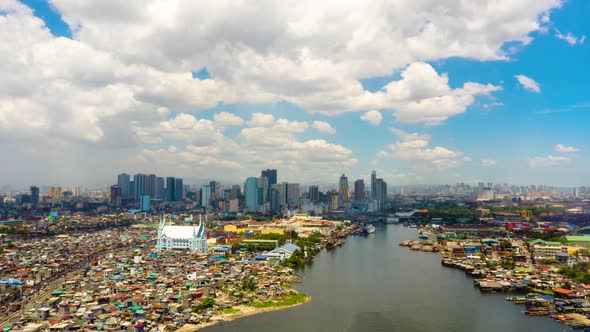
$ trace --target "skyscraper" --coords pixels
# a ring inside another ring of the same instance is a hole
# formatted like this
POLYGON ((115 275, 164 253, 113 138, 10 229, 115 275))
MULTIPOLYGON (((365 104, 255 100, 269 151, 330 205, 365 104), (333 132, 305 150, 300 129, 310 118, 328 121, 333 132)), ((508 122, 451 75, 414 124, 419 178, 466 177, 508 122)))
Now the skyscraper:
POLYGON ((261 195, 260 194, 261 189, 259 185, 259 178, 251 177, 246 179, 244 186, 245 198, 245 204, 249 211, 259 211, 260 206, 262 202, 259 199, 261 195))
POLYGON ((175 195, 175 191, 176 179, 173 177, 166 177, 166 186, 165 190, 166 196, 166 201, 172 202, 173 200, 174 202, 175 195))
POLYGON ((146 212, 150 211, 151 207, 150 206, 150 196, 148 195, 142 195, 140 198, 140 210, 144 212, 146 212))
POLYGON ((119 207, 121 206, 122 196, 122 188, 117 185, 114 185, 110 187, 110 202, 111 206, 119 207))
POLYGON ((287 186, 287 203, 290 209, 292 209, 296 208, 300 206, 300 188, 298 183, 288 183, 287 186))
POLYGON ((147 175, 143 174, 135 174, 134 177, 134 183, 135 187, 134 198, 139 199, 141 196, 146 194, 147 184, 147 175))
POLYGON ((313 185, 309 187, 309 191, 308 192, 310 201, 315 203, 319 201, 319 187, 315 185, 313 185))
POLYGON ((201 191, 201 207, 208 210, 210 209, 211 193, 211 188, 210 184, 208 185, 206 185, 202 186, 201 191))
POLYGON ((31 204, 34 206, 38 205, 39 201, 39 188, 35 186, 31 186, 30 189, 30 196, 31 204))
POLYGON ((178 202, 183 200, 184 198, 184 192, 183 179, 181 178, 177 178, 176 177, 175 182, 174 201, 176 201, 178 202))
POLYGON ((342 174, 339 181, 339 194, 340 202, 342 203, 341 206, 345 203, 348 202, 348 195, 349 191, 348 184, 348 178, 344 175, 346 174, 342 174))
POLYGON ((151 199, 152 198, 156 197, 157 185, 157 178, 155 174, 151 174, 146 176, 146 195, 149 195, 151 199))
POLYGON ((363 179, 359 179, 354 182, 354 200, 357 201, 361 201, 365 199, 365 188, 364 181, 363 179))
POLYGON ((130 185, 130 177, 127 173, 123 173, 118 175, 118 179, 117 183, 120 188, 121 188, 122 194, 122 199, 126 199, 130 198, 131 195, 130 190, 131 190, 130 185))
POLYGON ((373 170, 371 174, 371 197, 369 197, 373 200, 375 200, 377 199, 376 188, 376 171, 373 170))
POLYGON ((155 198, 160 199, 164 199, 165 197, 165 179, 162 177, 157 177, 156 182, 156 187, 155 198))
POLYGON ((268 178, 269 189, 273 184, 277 184, 277 170, 275 169, 267 169, 261 171, 261 176, 264 177, 268 178))
POLYGON ((377 199, 373 200, 377 202, 377 209, 381 211, 384 207, 386 203, 387 199, 387 184, 383 179, 379 178, 377 179, 376 180, 376 198, 377 199))
POLYGON ((264 201, 266 202, 270 200, 269 196, 273 185, 278 183, 277 182, 277 170, 275 169, 267 169, 261 171, 261 177, 264 177, 268 179, 266 189, 265 197, 264 201))

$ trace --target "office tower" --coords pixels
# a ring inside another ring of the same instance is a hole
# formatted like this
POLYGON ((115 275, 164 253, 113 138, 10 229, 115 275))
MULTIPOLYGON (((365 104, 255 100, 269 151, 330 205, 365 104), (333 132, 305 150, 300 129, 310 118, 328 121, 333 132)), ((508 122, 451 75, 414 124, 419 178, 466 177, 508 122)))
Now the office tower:
POLYGON ((114 185, 110 187, 110 202, 111 206, 119 207, 121 206, 122 198, 122 188, 117 185, 114 185))
POLYGON ((300 206, 300 189, 299 184, 295 183, 288 183, 287 186, 287 194, 286 201, 288 205, 289 208, 292 209, 296 208, 300 206))
POLYGON ((155 198, 160 199, 165 199, 165 179, 162 177, 157 177, 156 182, 156 187, 155 198))
POLYGON ((209 185, 210 189, 210 194, 211 200, 216 200, 220 198, 219 191, 220 193, 220 186, 219 182, 215 181, 210 181, 209 185))
POLYGON ((342 203, 341 206, 345 203, 348 202, 348 179, 343 173, 339 181, 339 192, 340 202, 342 203))
POLYGON ((372 200, 376 200, 377 199, 376 188, 376 171, 373 170, 371 174, 371 198, 372 200))
POLYGON ((184 194, 183 179, 181 178, 176 178, 175 181, 174 201, 182 201, 184 198, 184 194))
POLYGON ((143 174, 135 174, 134 177, 134 185, 135 189, 134 194, 134 198, 139 199, 141 196, 146 194, 147 184, 147 175, 143 174))
POLYGON ((35 186, 31 186, 30 189, 30 198, 31 204, 35 206, 38 205, 39 201, 39 188, 35 186))
POLYGON ((380 178, 376 179, 376 195, 377 209, 379 210, 383 209, 387 200, 387 185, 386 183, 383 179, 380 178))
POLYGON ((140 209, 142 212, 146 212, 150 211, 150 196, 148 195, 142 195, 140 198, 140 209))
POLYGON ((157 178, 155 174, 151 174, 146 176, 146 192, 145 194, 150 196, 150 198, 152 198, 156 197, 157 185, 157 178))
POLYGON ((245 200, 245 206, 251 211, 258 211, 261 204, 261 202, 259 199, 261 195, 260 194, 259 178, 251 177, 246 179, 244 186, 245 200))
POLYGON ((166 186, 165 190, 166 196, 166 201, 174 201, 175 194, 175 190, 176 180, 174 177, 166 177, 166 186))
POLYGON ((361 201, 365 199, 365 188, 364 181, 363 179, 359 179, 354 182, 354 200, 357 201, 361 201))
POLYGON ((208 210, 210 209, 211 195, 211 189, 210 185, 211 184, 202 186, 201 191, 201 207, 208 210))
POLYGON ((274 212, 279 211, 280 209, 279 191, 274 187, 273 186, 270 190, 269 200, 270 206, 270 210, 274 212))
POLYGON ((237 199, 240 195, 241 197, 241 189, 240 185, 232 185, 230 189, 230 194, 229 199, 237 199))
POLYGON ((269 189, 272 185, 277 184, 277 170, 275 169, 267 169, 261 171, 261 177, 265 177, 268 178, 269 189))
POLYGON ((308 192, 310 201, 315 203, 318 202, 319 202, 319 187, 315 185, 311 185, 313 186, 310 186, 308 192))
POLYGON ((123 173, 118 175, 118 178, 117 185, 121 188, 122 192, 122 197, 123 199, 127 199, 131 197, 130 188, 131 190, 130 181, 130 177, 127 173, 123 173))
POLYGON ((260 190, 260 194, 261 196, 259 202, 261 206, 264 202, 268 202, 269 198, 270 190, 269 180, 267 177, 261 176, 263 177, 258 178, 258 186, 260 190))

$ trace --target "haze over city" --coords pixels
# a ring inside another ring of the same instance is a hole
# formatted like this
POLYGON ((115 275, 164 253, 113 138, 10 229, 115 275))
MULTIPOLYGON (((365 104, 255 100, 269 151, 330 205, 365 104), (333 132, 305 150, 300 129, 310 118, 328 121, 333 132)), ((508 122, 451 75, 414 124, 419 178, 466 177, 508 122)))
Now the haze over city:
POLYGON ((590 177, 588 143, 590 51, 587 43, 589 2, 581 1, 502 1, 491 4, 481 1, 454 3, 441 6, 438 1, 375 3, 360 1, 270 1, 232 2, 142 1, 2 0, 0 4, 0 55, 0 143, 4 157, 0 167, 3 184, 25 189, 32 184, 108 187, 119 172, 164 174, 199 181, 216 179, 229 183, 240 183, 263 168, 278 168, 282 180, 304 183, 335 183, 341 174, 367 179, 374 168, 390 185, 488 182, 566 186, 585 185, 590 177))

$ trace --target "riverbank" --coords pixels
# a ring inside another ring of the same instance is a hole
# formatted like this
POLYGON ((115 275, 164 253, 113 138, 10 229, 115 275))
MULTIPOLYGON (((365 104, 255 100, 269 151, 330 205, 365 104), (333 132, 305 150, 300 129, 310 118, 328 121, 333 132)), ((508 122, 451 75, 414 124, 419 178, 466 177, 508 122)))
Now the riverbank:
POLYGON ((227 322, 246 317, 273 311, 283 310, 302 305, 312 300, 311 296, 294 291, 285 299, 281 301, 273 301, 255 302, 251 304, 235 306, 231 308, 224 310, 222 314, 213 316, 209 322, 200 324, 187 324, 175 331, 180 332, 188 332, 197 331, 217 324, 221 322, 227 322))

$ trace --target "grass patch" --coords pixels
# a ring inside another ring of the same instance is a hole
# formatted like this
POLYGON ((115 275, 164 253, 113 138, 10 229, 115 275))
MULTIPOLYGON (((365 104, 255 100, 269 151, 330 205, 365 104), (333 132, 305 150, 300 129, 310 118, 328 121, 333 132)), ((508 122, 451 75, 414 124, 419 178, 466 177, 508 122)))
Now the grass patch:
POLYGON ((224 309, 223 312, 225 314, 236 314, 242 312, 238 309, 234 308, 226 308, 228 309, 224 309))
POLYGON ((253 302, 248 305, 260 309, 265 308, 281 307, 290 306, 303 303, 308 299, 308 295, 300 293, 290 292, 283 300, 279 301, 275 301, 253 302))
POLYGON ((292 289, 292 285, 288 283, 283 283, 283 287, 286 289, 292 289))
POLYGON ((160 224, 158 223, 151 223, 149 224, 142 224, 146 227, 151 228, 158 228, 160 224))
POLYGON ((553 296, 556 294, 551 290, 534 289, 532 289, 533 292, 542 294, 547 295, 553 296))

